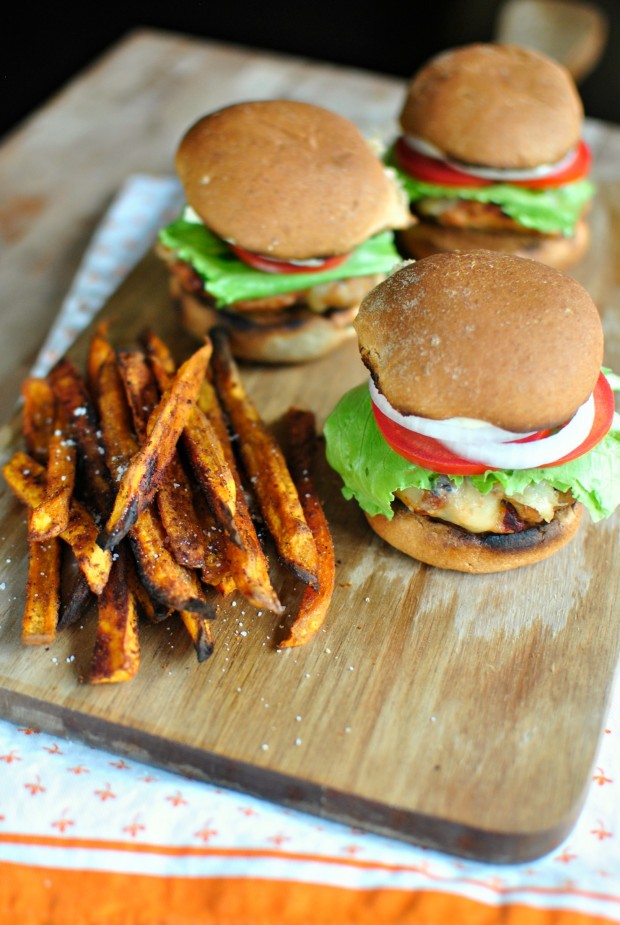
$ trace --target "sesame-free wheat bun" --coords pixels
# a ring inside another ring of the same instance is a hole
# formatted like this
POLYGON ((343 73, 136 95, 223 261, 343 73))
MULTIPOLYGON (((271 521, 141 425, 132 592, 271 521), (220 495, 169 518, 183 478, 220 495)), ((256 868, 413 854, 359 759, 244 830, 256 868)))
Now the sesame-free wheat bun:
POLYGON ((561 270, 572 266, 584 255, 589 243, 587 216, 594 189, 588 178, 591 160, 589 148, 582 138, 583 106, 572 76, 562 65, 538 52, 513 45, 478 43, 444 51, 429 61, 411 78, 400 115, 401 136, 396 140, 390 157, 408 194, 416 225, 399 237, 402 252, 417 258, 448 250, 469 250, 480 247, 531 257, 561 270))
POLYGON ((568 420, 591 393, 597 381, 603 357, 603 333, 598 310, 586 290, 571 277, 535 261, 480 250, 476 252, 438 255, 410 263, 386 279, 366 296, 354 323, 358 336, 361 356, 380 392, 399 412, 437 419, 462 417, 482 420, 507 430, 523 432, 558 426, 568 420))
POLYGON ((222 238, 253 252, 287 260, 326 257, 348 253, 370 236, 402 222, 402 199, 383 167, 355 125, 347 119, 322 107, 289 99, 240 103, 199 119, 182 138, 174 163, 187 199, 207 227, 222 238))
POLYGON ((541 53, 513 45, 478 43, 441 53, 425 65, 411 80, 400 116, 400 123, 404 133, 422 138, 451 158, 464 163, 501 168, 527 168, 559 161, 580 139, 583 115, 583 106, 572 77, 564 67, 541 53))
POLYGON ((607 436, 614 427, 613 389, 601 369, 604 343, 599 311, 586 291, 574 279, 537 261, 487 250, 436 255, 405 263, 365 297, 354 322, 361 356, 371 379, 344 395, 324 425, 328 461, 342 477, 345 497, 358 500, 372 529, 389 544, 426 564, 469 572, 497 572, 533 563, 557 551, 575 535, 585 506, 595 520, 612 512, 620 497, 612 472, 620 471, 617 442, 607 436))
POLYGON ((320 356, 354 335, 350 323, 362 298, 399 261, 391 230, 405 227, 412 221, 403 192, 354 124, 340 115, 313 104, 280 99, 239 103, 204 116, 188 129, 178 147, 175 163, 188 205, 181 219, 161 231, 158 252, 167 263, 173 278, 172 293, 181 310, 183 326, 200 338, 216 323, 229 329, 233 351, 240 357, 277 363, 302 361, 320 356))

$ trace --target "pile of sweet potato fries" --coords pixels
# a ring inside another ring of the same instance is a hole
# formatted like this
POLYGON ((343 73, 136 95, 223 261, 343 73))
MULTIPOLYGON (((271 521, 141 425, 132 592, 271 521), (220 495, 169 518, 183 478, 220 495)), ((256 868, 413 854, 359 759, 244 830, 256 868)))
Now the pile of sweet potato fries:
POLYGON ((280 615, 285 611, 272 584, 267 556, 257 533, 251 507, 254 503, 284 565, 306 585, 303 596, 280 647, 297 646, 310 640, 322 624, 333 594, 335 563, 331 534, 312 476, 317 441, 314 414, 294 407, 284 415, 287 456, 245 390, 225 334, 217 329, 178 369, 168 345, 150 329, 144 332, 137 349, 115 349, 110 340, 108 322, 100 322, 89 342, 85 374, 70 359, 61 359, 46 378, 28 378, 22 386, 24 451, 17 451, 2 469, 7 484, 28 510, 28 578, 21 636, 25 645, 49 645, 62 627, 72 624, 96 601, 97 627, 87 680, 93 683, 128 681, 138 671, 140 658, 139 620, 181 620, 192 640, 199 662, 213 653, 212 623, 219 597, 238 591, 254 606, 280 615))

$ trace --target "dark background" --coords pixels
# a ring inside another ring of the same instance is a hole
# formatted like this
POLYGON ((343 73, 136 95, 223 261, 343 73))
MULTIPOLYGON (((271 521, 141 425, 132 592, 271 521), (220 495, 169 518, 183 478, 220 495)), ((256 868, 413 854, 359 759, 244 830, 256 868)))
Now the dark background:
MULTIPOLYGON (((133 28, 147 26, 368 69, 407 78, 431 55, 447 47, 478 40, 491 41, 501 0, 429 0, 405 3, 388 0, 353 5, 349 0, 315 0, 309 3, 235 0, 190 0, 174 3, 127 3, 122 7, 85 3, 62 2, 12 7, 12 18, 17 17, 17 26, 2 27, 4 49, 0 61, 0 134, 4 134, 113 43, 133 28)), ((611 28, 605 56, 596 70, 579 85, 587 115, 620 123, 620 3, 616 0, 597 0, 597 4, 607 12, 611 28)))

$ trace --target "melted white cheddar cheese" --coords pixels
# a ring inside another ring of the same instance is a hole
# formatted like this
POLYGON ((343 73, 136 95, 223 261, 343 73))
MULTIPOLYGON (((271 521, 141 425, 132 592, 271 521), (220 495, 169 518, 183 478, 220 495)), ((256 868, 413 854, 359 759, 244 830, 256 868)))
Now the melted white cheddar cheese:
POLYGON ((466 477, 458 487, 447 478, 439 479, 433 491, 411 488, 397 492, 397 496, 410 510, 457 525, 473 533, 513 533, 543 522, 551 522, 557 509, 573 502, 570 493, 560 493, 545 482, 529 486, 523 492, 507 496, 499 482, 487 493, 483 495, 466 477))

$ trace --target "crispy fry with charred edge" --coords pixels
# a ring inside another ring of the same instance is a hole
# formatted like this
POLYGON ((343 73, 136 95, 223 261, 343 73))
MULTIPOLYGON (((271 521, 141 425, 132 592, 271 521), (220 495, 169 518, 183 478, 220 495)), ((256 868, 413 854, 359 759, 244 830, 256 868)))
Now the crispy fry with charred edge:
POLYGON ((160 521, 151 510, 147 509, 142 514, 130 532, 130 538, 140 576, 151 597, 164 608, 175 610, 190 610, 211 620, 215 615, 214 610, 206 599, 204 591, 195 572, 185 568, 177 562, 166 547, 166 536, 160 521))
POLYGON ((335 557, 331 532, 314 484, 312 473, 317 445, 315 419, 312 412, 292 407, 286 414, 283 421, 288 441, 288 457, 291 474, 296 485, 307 522, 313 534, 319 555, 318 566, 318 590, 307 587, 304 592, 299 609, 285 637, 279 644, 280 648, 302 645, 310 640, 322 625, 332 599, 335 582, 335 557))
POLYGON ((70 429, 77 444, 78 456, 78 470, 86 486, 89 500, 95 510, 105 518, 111 508, 113 497, 111 481, 104 459, 103 449, 99 437, 99 424, 96 412, 84 380, 74 363, 65 358, 58 361, 50 373, 50 379, 55 395, 65 408, 70 429))
POLYGON ((60 595, 60 543, 53 537, 50 541, 31 543, 29 550, 28 575, 25 605, 22 620, 22 643, 30 646, 50 644, 55 639, 57 629, 60 595))
MULTIPOLYGON (((171 551, 178 562, 191 568, 202 568, 205 557, 201 526, 194 508, 192 489, 186 472, 176 448, 166 469, 155 497, 164 529, 168 538, 171 551)), ((159 391, 151 368, 143 352, 123 350, 117 353, 117 363, 131 412, 136 433, 141 444, 146 441, 149 415, 159 400, 159 391)))
POLYGON ((126 576, 128 584, 135 598, 139 613, 152 623, 157 624, 170 617, 173 612, 170 608, 163 605, 151 598, 148 590, 142 582, 138 573, 135 558, 131 556, 127 556, 127 565, 126 576))
MULTIPOLYGON (((165 534, 160 521, 151 507, 146 507, 130 529, 129 536, 140 575, 151 597, 165 608, 173 610, 191 610, 211 619, 214 614, 195 573, 178 564, 167 547, 165 534)), ((104 362, 99 371, 98 401, 106 459, 114 477, 119 478, 138 450, 131 428, 130 414, 116 361, 110 358, 104 362)))
POLYGON ((47 540, 60 534, 68 524, 70 515, 70 505, 75 482, 76 470, 76 457, 75 444, 69 433, 65 407, 58 402, 56 410, 55 424, 48 448, 47 475, 44 501, 30 512, 28 531, 29 539, 35 541, 47 540))
POLYGON ((117 550, 109 579, 98 600, 98 620, 95 641, 89 671, 88 679, 91 684, 114 683, 128 680, 136 674, 139 668, 140 656, 138 633, 138 612, 136 602, 126 577, 126 558, 129 550, 122 544, 117 550))
POLYGON ((54 428, 55 412, 55 400, 53 391, 47 379, 36 377, 27 377, 20 388, 23 401, 22 422, 22 431, 28 453, 41 464, 46 465, 48 457, 48 449, 54 428))
POLYGON ((121 479, 112 510, 100 539, 103 548, 112 548, 124 537, 153 498, 165 470, 196 401, 201 382, 205 375, 211 352, 211 345, 208 341, 203 347, 196 351, 181 366, 150 417, 147 441, 132 458, 121 479))
MULTIPOLYGON (((107 581, 112 561, 111 553, 100 548, 96 541, 98 529, 91 515, 81 503, 74 498, 71 503, 71 511, 68 525, 59 536, 71 547, 92 591, 96 594, 100 594, 107 581)), ((2 469, 5 480, 15 495, 31 509, 41 503, 45 496, 45 469, 31 457, 18 450, 2 469)))
MULTIPOLYGON (((241 547, 242 539, 238 532, 235 517, 237 486, 233 471, 209 422, 199 408, 195 406, 192 410, 182 437, 184 447, 194 474, 206 496, 216 521, 229 535, 232 542, 241 547)), ((143 335, 142 339, 160 389, 165 391, 174 376, 175 365, 173 357, 164 341, 148 329, 143 335)))
POLYGON ((237 486, 237 504, 235 517, 239 533, 242 539, 242 549, 223 539, 223 551, 230 572, 239 591, 257 608, 263 607, 277 614, 283 613, 284 608, 277 596, 270 579, 267 560, 257 535, 234 458, 234 453, 228 432, 225 418, 214 388, 206 378, 202 385, 198 401, 201 408, 211 423, 217 435, 235 478, 237 486))
POLYGON ((60 630, 73 624, 82 617, 90 604, 94 600, 94 596, 83 573, 79 571, 76 576, 68 593, 61 600, 57 629, 60 630))
POLYGON ((318 560, 316 545, 303 513, 298 494, 279 445, 259 415, 258 411, 246 392, 231 352, 226 332, 215 328, 212 332, 213 350, 212 368, 217 391, 231 421, 234 431, 239 435, 239 449, 247 474, 257 498, 265 521, 283 561, 299 578, 316 589, 318 560))
POLYGON ((200 664, 211 656, 214 650, 214 644, 211 626, 209 621, 192 612, 186 611, 180 611, 179 615, 193 643, 197 659, 200 664))

